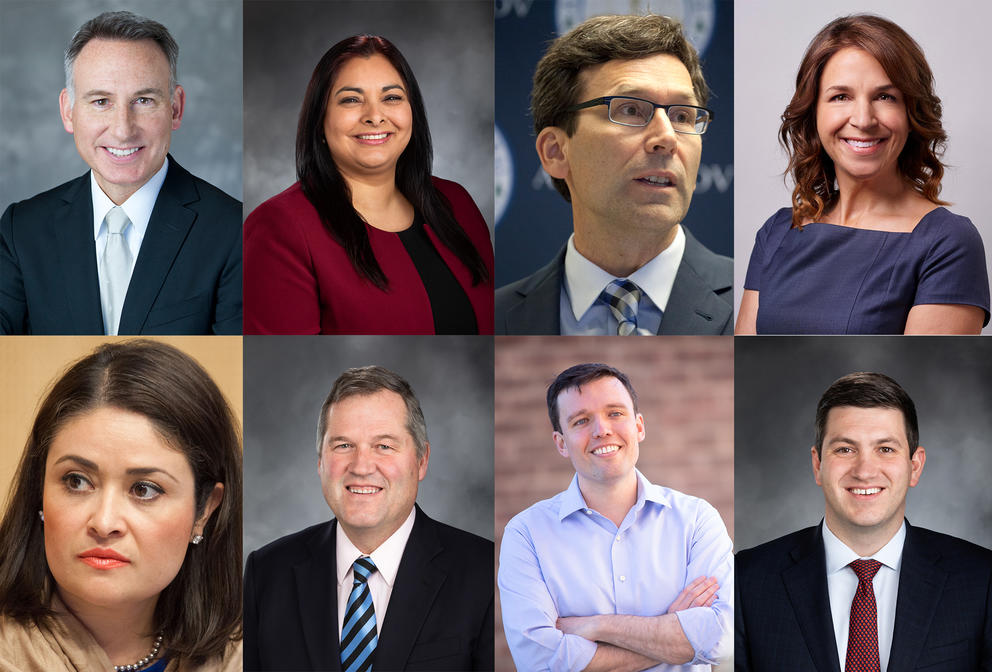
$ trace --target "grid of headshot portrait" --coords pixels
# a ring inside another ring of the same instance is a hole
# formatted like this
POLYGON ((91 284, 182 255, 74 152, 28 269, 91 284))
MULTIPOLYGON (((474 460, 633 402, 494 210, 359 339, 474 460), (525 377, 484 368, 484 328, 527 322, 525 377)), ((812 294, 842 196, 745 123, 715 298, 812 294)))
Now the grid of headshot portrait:
POLYGON ((485 670, 504 672, 992 672, 992 349, 989 288, 992 224, 982 216, 992 136, 985 129, 984 45, 992 7, 972 0, 835 0, 818 4, 766 0, 0 0, 0 672, 447 672, 485 670))

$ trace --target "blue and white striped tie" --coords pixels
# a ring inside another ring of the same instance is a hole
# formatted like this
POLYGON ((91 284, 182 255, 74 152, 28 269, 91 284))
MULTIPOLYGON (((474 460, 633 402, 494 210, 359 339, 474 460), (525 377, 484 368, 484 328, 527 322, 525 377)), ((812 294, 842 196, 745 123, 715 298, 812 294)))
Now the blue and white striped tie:
POLYGON ((372 663, 377 642, 376 618, 368 582, 369 576, 378 569, 369 557, 361 557, 353 563, 354 584, 346 608, 340 646, 342 672, 366 672, 372 670, 372 663))
POLYGON ((608 305, 618 323, 618 336, 636 335, 637 323, 637 314, 638 304, 643 291, 632 281, 625 279, 615 279, 601 293, 602 298, 608 305))

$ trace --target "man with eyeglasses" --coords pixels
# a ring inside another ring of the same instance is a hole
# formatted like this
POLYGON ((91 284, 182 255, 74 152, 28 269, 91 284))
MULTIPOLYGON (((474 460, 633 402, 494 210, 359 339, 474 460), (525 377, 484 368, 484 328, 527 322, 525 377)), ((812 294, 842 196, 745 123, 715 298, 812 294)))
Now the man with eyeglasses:
POLYGON ((653 16, 600 16, 587 20, 554 42, 536 66, 531 103, 539 159, 557 189, 572 206, 574 233, 557 256, 544 269, 496 291, 496 333, 586 335, 730 334, 732 329, 732 260, 712 253, 680 225, 688 210, 697 177, 703 138, 714 113, 705 107, 708 91, 695 49, 688 43, 677 20, 653 16))

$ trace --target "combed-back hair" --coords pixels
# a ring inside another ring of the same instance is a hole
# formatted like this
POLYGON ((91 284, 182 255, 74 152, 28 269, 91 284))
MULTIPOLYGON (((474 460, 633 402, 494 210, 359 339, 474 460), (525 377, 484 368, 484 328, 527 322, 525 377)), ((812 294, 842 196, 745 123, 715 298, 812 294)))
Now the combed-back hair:
POLYGON ((327 429, 327 415, 332 405, 350 397, 371 395, 384 390, 391 391, 401 396, 407 407, 407 429, 413 439, 416 446, 418 460, 423 458, 428 444, 428 438, 425 419, 419 402, 410 384, 398 374, 381 366, 369 366, 347 369, 335 381, 321 408, 317 428, 317 452, 320 457, 323 442, 327 429))
POLYGON ((601 363, 585 363, 573 366, 560 373, 547 389, 547 404, 549 417, 554 431, 561 432, 562 428, 559 415, 558 398, 563 391, 573 388, 579 388, 583 385, 605 377, 614 377, 624 386, 630 396, 633 410, 637 413, 638 404, 637 395, 627 375, 615 368, 601 363))
POLYGON ((103 13, 83 24, 75 34, 66 50, 64 58, 65 79, 70 101, 74 99, 73 73, 75 60, 86 44, 93 39, 128 41, 152 40, 162 50, 168 61, 170 69, 170 97, 172 96, 178 83, 178 45, 165 26, 158 22, 127 11, 114 11, 103 13))
POLYGON ((882 17, 866 14, 856 14, 836 19, 823 28, 809 44, 796 77, 796 90, 782 117, 778 139, 790 157, 785 175, 794 181, 792 227, 801 228, 804 223, 817 220, 836 203, 839 195, 834 186, 836 176, 835 165, 824 149, 818 135, 816 117, 822 73, 829 59, 843 48, 854 47, 865 51, 878 61, 894 86, 902 93, 906 107, 910 130, 905 146, 898 158, 898 169, 905 180, 920 194, 937 205, 947 205, 939 197, 944 168, 941 161, 947 138, 941 122, 942 104, 935 92, 933 75, 921 48, 901 27, 882 17))
POLYGON ((470 271, 474 285, 489 281, 489 271, 482 257, 456 219, 449 201, 434 185, 431 178, 433 158, 432 142, 422 95, 411 68, 399 50, 383 36, 357 35, 338 42, 326 52, 315 67, 307 88, 300 114, 296 140, 296 173, 304 194, 317 211, 325 228, 344 249, 358 275, 382 290, 388 290, 389 280, 374 255, 366 228, 366 222, 353 206, 350 188, 337 167, 325 139, 323 126, 332 87, 342 64, 353 58, 369 58, 376 53, 384 56, 401 76, 412 111, 412 130, 409 143, 397 161, 395 180, 398 189, 421 215, 425 223, 470 271))
POLYGON ((816 431, 815 444, 818 454, 822 455, 822 449, 829 411, 833 408, 845 406, 864 408, 883 408, 897 410, 903 414, 907 439, 911 457, 915 452, 919 443, 919 433, 917 415, 914 403, 906 391, 893 379, 881 373, 869 372, 856 372, 844 376, 833 382, 822 395, 816 410, 816 431))
POLYGON ((100 408, 113 408, 145 416, 167 444, 185 455, 195 480, 195 519, 201 516, 216 483, 224 484, 223 498, 204 528, 202 544, 190 545, 178 574, 159 595, 153 619, 154 631, 164 633, 163 645, 171 655, 198 664, 213 656, 222 655, 230 642, 241 638, 242 606, 242 470, 241 435, 237 420, 216 384, 195 360, 174 347, 155 341, 139 339, 102 345, 69 367, 55 382, 40 405, 22 455, 0 527, 3 551, 0 555, 0 612, 22 623, 39 625, 53 617, 49 605, 56 586, 46 559, 43 528, 37 512, 42 510, 46 460, 52 443, 69 421, 100 408))
MULTIPOLYGON (((706 106, 709 94, 696 50, 685 37, 681 23, 669 17, 656 15, 605 15, 590 18, 553 41, 536 67, 531 95, 531 109, 535 134, 547 127, 560 127, 571 137, 576 127, 576 113, 566 109, 583 101, 578 100, 582 87, 580 76, 583 69, 613 60, 624 60, 648 57, 657 54, 670 54, 678 58, 688 70, 698 106, 706 106)), ((572 200, 565 180, 551 178, 555 187, 568 202, 572 200)))

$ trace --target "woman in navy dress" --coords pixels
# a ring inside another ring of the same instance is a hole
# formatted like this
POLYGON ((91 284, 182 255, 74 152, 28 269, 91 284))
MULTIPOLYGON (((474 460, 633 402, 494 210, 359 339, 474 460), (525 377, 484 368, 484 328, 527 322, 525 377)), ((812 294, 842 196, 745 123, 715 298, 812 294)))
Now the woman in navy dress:
POLYGON ((931 71, 918 44, 896 24, 874 15, 853 15, 830 22, 811 42, 800 66, 794 95, 784 114, 779 138, 790 155, 788 170, 795 183, 792 208, 780 209, 759 229, 750 260, 735 333, 978 334, 989 319, 989 285, 982 240, 971 220, 948 211, 939 197, 943 167, 940 159, 946 139, 931 71))

